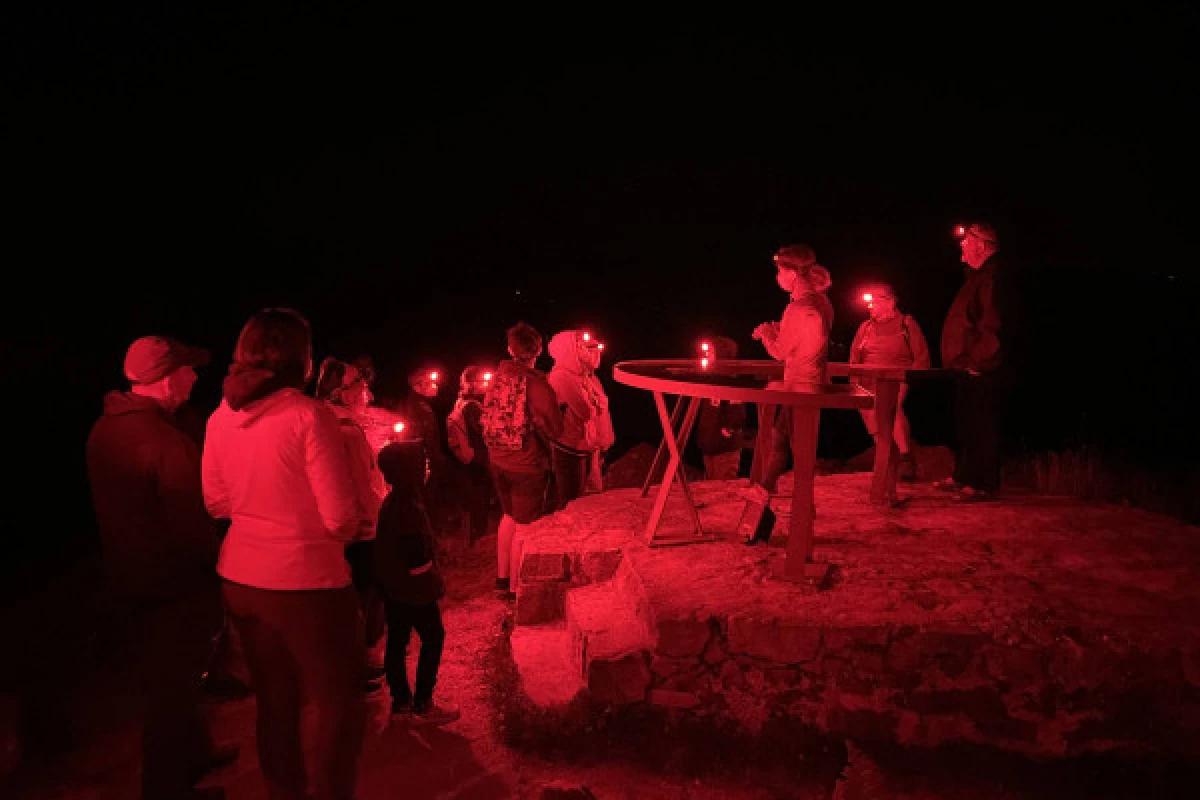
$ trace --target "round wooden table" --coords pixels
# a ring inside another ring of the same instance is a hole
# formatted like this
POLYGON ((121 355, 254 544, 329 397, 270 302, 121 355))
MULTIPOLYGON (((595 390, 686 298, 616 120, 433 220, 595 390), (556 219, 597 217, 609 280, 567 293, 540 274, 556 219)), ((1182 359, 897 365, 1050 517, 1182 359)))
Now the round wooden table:
POLYGON ((671 544, 712 539, 705 536, 682 469, 682 456, 702 399, 790 406, 793 410, 792 446, 794 467, 792 506, 785 565, 776 575, 787 580, 824 579, 829 565, 812 563, 813 529, 813 481, 820 412, 822 408, 867 409, 874 407, 874 395, 854 384, 826 384, 818 391, 804 390, 782 382, 783 365, 776 361, 722 360, 704 366, 696 359, 622 361, 613 366, 613 377, 620 383, 651 391, 664 433, 664 443, 670 455, 646 528, 647 543, 654 544, 657 527, 673 484, 678 480, 693 517, 695 531, 691 540, 675 540, 671 544), (673 414, 668 414, 665 397, 668 393, 679 397, 673 414))

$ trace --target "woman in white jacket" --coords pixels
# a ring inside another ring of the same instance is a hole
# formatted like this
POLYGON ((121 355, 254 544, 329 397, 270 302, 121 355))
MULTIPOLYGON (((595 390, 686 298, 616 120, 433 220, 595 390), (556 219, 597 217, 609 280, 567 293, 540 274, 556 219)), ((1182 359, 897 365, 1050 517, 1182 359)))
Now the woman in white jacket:
POLYGON ((311 334, 306 318, 291 309, 266 309, 252 316, 240 333, 230 372, 223 385, 223 401, 208 421, 202 473, 205 503, 211 516, 232 520, 217 562, 226 605, 243 642, 257 700, 257 737, 259 761, 271 798, 313 798, 347 800, 353 797, 365 718, 362 685, 364 646, 359 607, 345 556, 346 545, 357 538, 366 523, 355 491, 339 421, 328 405, 302 393, 312 371, 311 334))

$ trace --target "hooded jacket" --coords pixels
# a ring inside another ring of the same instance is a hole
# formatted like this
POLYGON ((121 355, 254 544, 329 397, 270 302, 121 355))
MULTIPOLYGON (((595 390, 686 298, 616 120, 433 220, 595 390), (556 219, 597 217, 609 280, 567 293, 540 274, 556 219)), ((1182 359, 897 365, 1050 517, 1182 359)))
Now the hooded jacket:
POLYGON ((104 398, 103 413, 91 429, 86 448, 86 461, 106 572, 115 592, 138 603, 168 602, 217 587, 215 568, 220 539, 217 524, 205 511, 201 490, 201 453, 198 445, 155 400, 128 392, 111 392, 104 398))
POLYGON ((507 450, 488 448, 489 461, 494 468, 513 473, 541 473, 550 470, 550 447, 552 442, 559 440, 563 432, 563 421, 556 394, 544 374, 535 368, 526 366, 515 360, 510 359, 501 362, 497 368, 497 379, 492 383, 493 388, 500 384, 502 378, 526 377, 526 404, 531 430, 520 450, 507 450))
POLYGON ((202 473, 205 505, 214 517, 233 520, 221 549, 217 570, 224 579, 256 588, 283 590, 344 588, 350 585, 350 574, 344 553, 346 544, 356 538, 364 524, 338 418, 326 403, 304 395, 299 389, 281 384, 263 369, 232 373, 225 381, 223 402, 208 420, 202 473))
POLYGON ((611 447, 615 438, 610 415, 608 398, 594 371, 579 360, 579 331, 565 330, 553 336, 546 349, 555 362, 548 376, 548 380, 556 395, 563 417, 563 432, 559 441, 565 446, 582 451, 604 451, 611 447))

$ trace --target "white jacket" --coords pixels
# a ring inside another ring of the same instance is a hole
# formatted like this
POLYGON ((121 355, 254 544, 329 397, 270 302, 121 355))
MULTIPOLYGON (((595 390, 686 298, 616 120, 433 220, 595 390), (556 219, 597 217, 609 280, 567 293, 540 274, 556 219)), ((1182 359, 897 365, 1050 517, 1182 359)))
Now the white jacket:
POLYGON ((211 516, 233 520, 220 551, 217 571, 225 579, 252 587, 280 590, 343 588, 350 585, 350 573, 345 557, 345 545, 356 537, 363 523, 338 418, 327 405, 291 388, 279 390, 234 412, 224 400, 208 420, 202 464, 204 502, 211 516))

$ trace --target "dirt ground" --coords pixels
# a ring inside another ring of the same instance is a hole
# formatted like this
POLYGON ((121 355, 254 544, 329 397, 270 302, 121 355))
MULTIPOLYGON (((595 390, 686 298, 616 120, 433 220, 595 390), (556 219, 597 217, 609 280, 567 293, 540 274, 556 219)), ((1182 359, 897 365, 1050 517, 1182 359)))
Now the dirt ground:
MULTIPOLYGON (((828 739, 809 731, 780 730, 754 743, 721 737, 668 716, 647 717, 623 712, 583 713, 551 722, 523 702, 506 648, 512 608, 494 592, 494 537, 467 547, 460 536, 445 540, 443 559, 449 592, 443 606, 447 640, 438 689, 438 700, 461 707, 462 720, 438 730, 388 724, 386 689, 371 693, 369 733, 361 764, 358 798, 458 798, 474 800, 590 796, 603 800, 630 798, 760 800, 783 798, 933 798, 1194 797, 1199 774, 1193 766, 1158 763, 1131 763, 1102 758, 1046 763, 980 750, 949 750, 932 753, 858 749, 854 744, 828 739)), ((15 774, 0 786, 0 796, 33 800, 129 800, 138 796, 138 718, 135 686, 126 665, 129 654, 113 632, 91 630, 92 611, 62 630, 28 679, 42 683, 33 705, 40 723, 15 774)), ((208 777, 203 785, 225 786, 230 800, 259 800, 266 797, 254 753, 254 698, 212 703, 213 727, 217 740, 241 745, 238 763, 208 777)), ((43 614, 24 614, 26 637, 35 642, 55 618, 49 601, 33 601, 43 614)))

